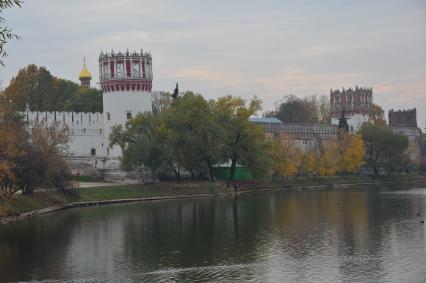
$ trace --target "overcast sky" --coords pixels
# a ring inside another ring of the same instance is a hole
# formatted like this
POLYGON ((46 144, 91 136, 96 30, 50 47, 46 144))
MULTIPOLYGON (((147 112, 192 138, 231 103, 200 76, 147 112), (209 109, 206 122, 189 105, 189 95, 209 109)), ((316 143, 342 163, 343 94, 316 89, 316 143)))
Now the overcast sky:
POLYGON ((5 46, 9 54, 4 68, 0 67, 0 79, 4 88, 20 68, 32 63, 45 66, 55 75, 78 82, 78 75, 82 67, 82 57, 86 56, 87 65, 94 78, 93 83, 98 83, 98 57, 101 50, 141 50, 150 51, 153 57, 154 80, 152 89, 172 91, 177 81, 181 90, 194 90, 210 98, 231 94, 246 97, 256 95, 264 101, 264 110, 272 109, 275 102, 286 95, 293 94, 301 97, 313 94, 328 95, 330 88, 373 86, 374 100, 386 110, 393 108, 403 109, 417 107, 419 125, 423 130, 426 118, 426 0, 345 1, 341 0, 330 1, 238 0, 191 0, 90 0, 27 0, 21 9, 8 10, 3 14, 11 28, 22 37, 22 41, 10 42, 5 46))

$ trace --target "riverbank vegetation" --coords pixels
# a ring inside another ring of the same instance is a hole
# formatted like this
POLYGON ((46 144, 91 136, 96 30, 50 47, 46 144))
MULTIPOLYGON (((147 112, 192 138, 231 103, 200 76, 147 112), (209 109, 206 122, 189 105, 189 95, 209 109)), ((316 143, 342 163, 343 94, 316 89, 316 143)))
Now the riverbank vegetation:
MULTIPOLYGON (((0 199, 0 217, 17 215, 28 212, 53 206, 76 202, 101 201, 124 199, 149 198, 162 197, 180 197, 200 195, 206 194, 211 195, 230 194, 234 194, 234 187, 228 188, 225 181, 209 182, 204 182, 182 181, 181 183, 171 182, 163 182, 155 184, 146 185, 140 184, 128 185, 118 184, 115 186, 111 186, 84 188, 77 190, 63 190, 37 191, 30 195, 16 194, 12 202, 6 202, 0 199)), ((237 183, 237 192, 255 192, 265 190, 276 190, 285 189, 289 190, 310 189, 324 189, 354 187, 364 188, 369 187, 373 188, 373 184, 378 189, 381 183, 387 187, 391 184, 398 189, 405 186, 417 186, 426 184, 426 177, 416 174, 404 174, 406 175, 385 176, 381 176, 372 181, 372 179, 366 176, 330 176, 277 178, 273 181, 242 181, 237 183)))

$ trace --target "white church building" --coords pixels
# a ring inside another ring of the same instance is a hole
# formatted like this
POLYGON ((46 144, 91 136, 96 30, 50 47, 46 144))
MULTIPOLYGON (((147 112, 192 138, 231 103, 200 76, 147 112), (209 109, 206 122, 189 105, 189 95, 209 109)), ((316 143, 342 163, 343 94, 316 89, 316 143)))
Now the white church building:
MULTIPOLYGON (((103 112, 88 113, 78 112, 46 112, 24 111, 24 116, 30 126, 37 121, 45 121, 47 125, 57 123, 68 127, 71 140, 69 144, 69 158, 74 174, 78 171, 83 175, 94 175, 101 171, 111 178, 117 177, 122 178, 125 173, 120 170, 121 149, 116 146, 110 149, 108 138, 114 125, 124 124, 138 113, 152 110, 152 99, 153 95, 152 88, 153 73, 152 68, 152 55, 142 51, 138 52, 123 52, 100 53, 99 60, 99 69, 100 83, 103 99, 103 112)), ((92 76, 84 65, 79 77, 82 86, 89 87, 92 76)))

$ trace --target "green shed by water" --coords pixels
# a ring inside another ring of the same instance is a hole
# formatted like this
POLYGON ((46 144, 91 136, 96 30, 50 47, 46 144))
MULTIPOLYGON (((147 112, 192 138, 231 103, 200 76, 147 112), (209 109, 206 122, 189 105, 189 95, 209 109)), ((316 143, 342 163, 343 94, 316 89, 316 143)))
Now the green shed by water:
MULTIPOLYGON (((235 170, 234 180, 252 180, 254 179, 253 174, 249 169, 241 167, 236 167, 235 170)), ((221 180, 225 180, 229 179, 230 171, 230 167, 215 167, 214 170, 216 178, 216 179, 221 180)))

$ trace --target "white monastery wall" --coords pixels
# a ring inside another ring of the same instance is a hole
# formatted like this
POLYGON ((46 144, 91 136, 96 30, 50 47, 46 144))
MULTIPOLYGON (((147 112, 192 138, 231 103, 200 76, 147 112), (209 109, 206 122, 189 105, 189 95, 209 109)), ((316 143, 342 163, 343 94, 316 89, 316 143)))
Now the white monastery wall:
POLYGON ((59 125, 68 127, 71 140, 69 144, 69 152, 72 157, 92 156, 95 157, 105 157, 107 152, 107 145, 105 142, 104 134, 103 115, 99 112, 94 113, 74 112, 36 112, 28 111, 20 113, 26 116, 24 117, 28 123, 30 128, 37 122, 43 122, 50 126, 54 123, 58 123, 59 125))

